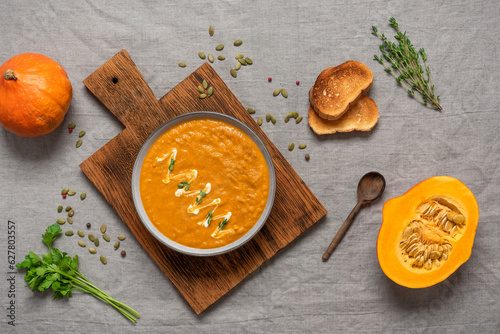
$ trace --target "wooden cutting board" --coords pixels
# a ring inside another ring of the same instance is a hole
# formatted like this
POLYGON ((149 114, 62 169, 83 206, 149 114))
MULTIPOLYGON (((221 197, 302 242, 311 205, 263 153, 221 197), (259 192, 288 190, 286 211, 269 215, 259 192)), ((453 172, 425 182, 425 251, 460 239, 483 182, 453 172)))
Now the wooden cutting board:
POLYGON ((126 224, 134 235, 198 315, 239 283, 248 275, 292 241, 326 214, 326 210, 285 159, 210 65, 205 63, 158 101, 127 52, 123 49, 83 81, 85 85, 125 126, 124 130, 81 164, 80 167, 126 224), (267 147, 273 160, 276 172, 277 186, 274 206, 264 227, 253 239, 242 247, 227 254, 207 258, 187 256, 171 250, 157 241, 147 230, 141 222, 134 207, 131 190, 131 176, 136 156, 144 142, 153 130, 171 118, 188 112, 205 110, 219 112, 233 116, 249 126, 262 140, 267 147), (214 95, 206 99, 199 99, 197 88, 204 79, 214 88, 214 95))

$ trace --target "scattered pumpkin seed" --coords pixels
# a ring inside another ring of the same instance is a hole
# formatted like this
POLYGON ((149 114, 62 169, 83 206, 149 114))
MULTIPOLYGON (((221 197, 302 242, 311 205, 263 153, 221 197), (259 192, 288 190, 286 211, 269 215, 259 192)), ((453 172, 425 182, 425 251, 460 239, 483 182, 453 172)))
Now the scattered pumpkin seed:
POLYGON ((238 60, 241 65, 247 65, 247 63, 245 59, 244 58, 241 58, 239 59, 238 60))
POLYGON ((284 122, 287 123, 288 123, 290 118, 287 114, 284 119, 284 122))
POLYGON ((289 144, 288 149, 290 151, 292 151, 294 148, 294 143, 293 142, 289 144))
POLYGON ((81 130, 79 133, 79 137, 81 138, 82 137, 86 134, 86 131, 85 130, 81 130))
POLYGON ((273 124, 274 126, 276 123, 276 119, 274 115, 271 115, 271 121, 273 124))
POLYGON ((237 54, 235 57, 235 59, 239 59, 244 57, 244 55, 240 53, 241 54, 237 54))
POLYGON ((108 234, 104 233, 103 235, 103 239, 107 242, 110 242, 110 236, 108 234))
POLYGON ((62 225, 66 223, 66 221, 64 219, 60 218, 55 221, 60 225, 62 225))
POLYGON ((305 155, 305 160, 308 161, 309 161, 310 157, 310 155, 308 154, 305 155))
POLYGON ((66 193, 70 196, 73 196, 77 193, 75 192, 77 191, 71 190, 66 193))
POLYGON ((178 66, 182 68, 185 68, 187 66, 186 63, 181 61, 181 62, 178 63, 178 66))
POLYGON ((83 145, 82 139, 78 139, 75 146, 77 147, 75 148, 78 148, 82 146, 82 143, 83 145))
POLYGON ((117 241, 114 245, 114 250, 117 250, 118 249, 120 245, 120 241, 117 241))
POLYGON ((73 217, 74 215, 74 211, 72 208, 68 213, 68 217, 73 217))
POLYGON ((296 119, 295 123, 296 121, 296 124, 298 124, 302 121, 303 117, 304 116, 300 116, 296 119))
POLYGON ((68 125, 68 129, 73 129, 77 126, 76 125, 75 123, 71 123, 68 125))
POLYGON ((204 93, 204 88, 202 86, 198 86, 198 89, 199 93, 204 93))
POLYGON ((269 122, 271 120, 271 116, 268 112, 266 115, 266 122, 269 122))
POLYGON ((208 54, 208 58, 209 62, 213 63, 214 61, 214 56, 212 54, 208 54))
POLYGON ((106 256, 105 258, 102 254, 100 257, 100 261, 105 265, 107 264, 107 261, 106 256))
MULTIPOLYGON (((202 81, 202 85, 204 89, 207 89, 208 87, 208 83, 205 79, 202 81)), ((202 91, 201 93, 203 93, 202 91)))
POLYGON ((63 209, 63 206, 61 205, 59 205, 57 209, 58 213, 61 213, 63 209))
POLYGON ((79 230, 78 229, 77 233, 79 236, 83 238, 85 235, 83 231, 79 230))
POLYGON ((86 198, 86 192, 82 192, 80 195, 80 199, 83 200, 86 198))
POLYGON ((126 239, 126 236, 124 235, 118 235, 117 239, 118 238, 121 242, 122 241, 126 239))
POLYGON ((71 206, 67 206, 65 209, 66 212, 68 212, 73 208, 71 206))
POLYGON ((237 62, 235 66, 235 69, 238 70, 241 68, 241 63, 239 62, 237 62))
POLYGON ((249 114, 254 114, 256 112, 254 108, 248 108, 247 110, 249 114))
POLYGON ((257 123, 260 127, 261 126, 263 122, 262 117, 259 117, 257 121, 257 123))
POLYGON ((69 224, 73 224, 73 218, 71 217, 67 217, 67 221, 69 224))
POLYGON ((67 194, 68 194, 69 190, 68 188, 64 188, 61 192, 62 195, 67 194))
POLYGON ((102 224, 100 228, 101 233, 104 233, 102 234, 106 233, 107 229, 107 228, 106 224, 102 224))
POLYGON ((207 95, 203 93, 204 94, 200 94, 199 97, 201 99, 203 99, 207 97, 207 95))
POLYGON ((91 247, 90 249, 89 247, 89 251, 91 254, 95 254, 97 252, 96 249, 91 247))
POLYGON ((97 237, 94 241, 95 246, 98 247, 99 245, 99 240, 97 237))
POLYGON ((207 92, 207 96, 209 96, 213 95, 213 92, 214 90, 212 86, 208 88, 207 92))
POLYGON ((241 46, 243 42, 242 40, 235 40, 234 42, 234 46, 241 46))
POLYGON ((281 91, 278 87, 278 89, 275 89, 273 92, 273 96, 275 96, 275 97, 279 95, 281 91))
POLYGON ((86 243, 82 241, 78 241, 78 245, 82 247, 86 247, 86 243))
POLYGON ((232 67, 230 71, 231 77, 232 75, 235 79, 237 76, 237 74, 235 69, 233 68, 232 67))
POLYGON ((73 236, 74 234, 74 232, 70 230, 68 231, 66 231, 65 234, 67 236, 73 236))
POLYGON ((287 93, 286 89, 282 88, 281 91, 282 96, 285 98, 289 97, 288 96, 288 91, 287 93))
POLYGON ((206 59, 206 56, 204 52, 198 52, 198 56, 202 59, 204 59, 202 60, 206 59))
POLYGON ((292 111, 292 115, 296 120, 299 116, 298 112, 294 111, 293 113, 292 111))
POLYGON ((218 44, 220 45, 217 45, 215 49, 217 50, 215 51, 220 51, 224 49, 224 45, 222 44, 218 44))
POLYGON ((246 62, 248 65, 252 65, 253 64, 253 60, 247 57, 248 58, 244 58, 246 62))
POLYGON ((301 144, 297 147, 300 149, 304 149, 308 146, 305 144, 301 144))
POLYGON ((225 56, 224 55, 220 55, 216 58, 218 58, 218 60, 223 61, 225 60, 225 56))
POLYGON ((214 28, 215 27, 211 26, 209 28, 209 35, 212 36, 214 35, 214 28))
POLYGON ((92 242, 94 242, 96 240, 94 235, 91 233, 88 234, 88 239, 92 242))

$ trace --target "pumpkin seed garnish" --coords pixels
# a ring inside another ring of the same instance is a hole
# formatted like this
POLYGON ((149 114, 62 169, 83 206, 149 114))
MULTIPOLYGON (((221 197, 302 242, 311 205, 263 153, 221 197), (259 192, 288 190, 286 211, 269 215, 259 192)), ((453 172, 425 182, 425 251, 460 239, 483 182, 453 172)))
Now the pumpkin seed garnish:
POLYGON ((239 59, 244 57, 244 55, 240 53, 241 54, 237 54, 235 57, 235 59, 239 59))
POLYGON ((60 225, 62 225, 66 223, 66 221, 64 219, 60 218, 55 221, 60 225))
POLYGON ((62 195, 67 194, 68 194, 69 190, 68 188, 64 188, 61 192, 62 195))
POLYGON ((94 241, 94 244, 97 248, 99 245, 99 240, 97 237, 94 241))
POLYGON ((107 227, 106 224, 102 224, 100 228, 101 233, 103 233, 103 234, 107 231, 107 227))
POLYGON ((241 68, 241 63, 239 62, 237 62, 235 66, 235 69, 238 70, 241 68))
POLYGON ((249 114, 254 114, 256 112, 254 108, 248 108, 247 110, 249 114))
POLYGON ((214 61, 214 56, 212 54, 208 54, 208 58, 209 62, 213 63, 214 61))
POLYGON ((242 40, 235 40, 234 42, 234 46, 241 46, 243 42, 242 40))
POLYGON ((117 241, 114 245, 114 250, 117 250, 118 249, 120 245, 120 241, 117 241))
POLYGON ((81 130, 79 133, 79 137, 81 138, 82 137, 86 134, 86 131, 85 130, 81 130))
POLYGON ((217 50, 215 51, 220 51, 224 49, 224 45, 222 44, 218 44, 220 45, 217 45, 215 49, 217 50))
POLYGON ((86 243, 82 241, 78 241, 78 245, 82 247, 86 247, 86 243))
POLYGON ((181 61, 181 62, 178 63, 178 66, 182 68, 185 68, 187 66, 186 63, 181 61))
POLYGON ((66 193, 70 196, 73 196, 77 193, 75 192, 77 191, 71 190, 66 193))
POLYGON ((106 242, 110 242, 110 236, 109 235, 105 233, 104 235, 103 233, 103 238, 106 242))
POLYGON ((282 88, 281 91, 281 95, 285 98, 289 97, 288 96, 288 91, 287 93, 286 89, 282 88))
POLYGON ((251 59, 247 57, 248 58, 244 58, 246 62, 248 65, 252 65, 253 63, 252 59, 251 59))
POLYGON ((83 200, 86 198, 86 192, 82 192, 80 195, 80 199, 83 200))
POLYGON ((207 97, 207 95, 205 94, 200 94, 199 97, 199 99, 203 99, 207 97))
POLYGON ((232 75, 235 79, 237 76, 237 74, 235 69, 233 68, 232 67, 230 71, 231 77, 232 75))
POLYGON ((225 56, 224 55, 220 55, 216 58, 219 58, 217 59, 221 61, 225 60, 225 56))
POLYGON ((121 242, 122 241, 126 239, 126 236, 124 235, 118 235, 117 239, 118 238, 121 242))
POLYGON ((263 122, 262 117, 259 117, 257 121, 257 123, 260 127, 261 126, 263 122))
POLYGON ((214 28, 215 27, 211 26, 209 28, 209 35, 212 36, 214 35, 214 28))
POLYGON ((276 88, 273 92, 273 96, 275 97, 279 95, 281 91, 279 88, 277 90, 276 88))
POLYGON ((74 232, 70 230, 68 231, 66 231, 65 234, 67 236, 73 236, 74 234, 74 232))
POLYGON ((71 206, 67 206, 65 209, 66 212, 68 212, 73 208, 71 206))
POLYGON ((71 217, 67 217, 67 221, 69 224, 73 224, 73 218, 71 217))
POLYGON ((209 96, 213 95, 214 90, 212 86, 208 88, 207 92, 207 96, 209 96))
POLYGON ((241 58, 239 59, 238 60, 241 65, 247 65, 247 63, 245 59, 244 58, 241 58))
POLYGON ((68 125, 68 129, 73 129, 77 126, 76 125, 75 123, 71 123, 68 125))
POLYGON ((204 52, 198 52, 199 57, 204 60, 205 58, 206 60, 206 56, 204 52))
POLYGON ((296 124, 298 124, 302 121, 303 117, 301 116, 300 116, 296 119, 295 123, 296 121, 296 124))
POLYGON ((297 147, 300 149, 304 149, 308 146, 305 144, 301 144, 297 147))
POLYGON ((75 212, 74 211, 72 208, 68 213, 68 217, 73 217, 75 212))
POLYGON ((202 86, 198 86, 198 89, 199 93, 204 93, 204 88, 202 86))
POLYGON ((299 116, 298 112, 294 111, 293 110, 292 115, 296 120, 299 116))
POLYGON ((78 139, 75 146, 77 147, 75 148, 78 148, 82 146, 82 143, 83 145, 82 139, 78 139))
POLYGON ((89 251, 91 254, 95 254, 97 252, 96 249, 91 247, 90 249, 89 247, 89 251))
POLYGON ((290 151, 292 151, 294 148, 294 143, 293 142, 289 144, 288 149, 290 151))
POLYGON ((88 239, 92 242, 94 242, 96 240, 94 235, 91 233, 88 234, 88 239))
POLYGON ((269 122, 271 120, 271 116, 268 112, 266 115, 266 122, 269 122))
POLYGON ((79 230, 78 229, 77 233, 79 236, 83 238, 85 235, 83 231, 79 230))
POLYGON ((57 209, 58 213, 61 213, 63 209, 63 206, 61 205, 59 205, 57 209))
MULTIPOLYGON (((202 85, 204 89, 207 89, 208 87, 208 83, 205 79, 202 81, 202 85)), ((201 93, 203 93, 202 91, 201 93)))
POLYGON ((271 115, 271 119, 270 117, 272 123, 273 123, 274 126, 276 123, 276 119, 274 115, 271 115))
POLYGON ((105 265, 107 264, 107 261, 106 256, 105 258, 102 254, 100 257, 100 261, 105 265))

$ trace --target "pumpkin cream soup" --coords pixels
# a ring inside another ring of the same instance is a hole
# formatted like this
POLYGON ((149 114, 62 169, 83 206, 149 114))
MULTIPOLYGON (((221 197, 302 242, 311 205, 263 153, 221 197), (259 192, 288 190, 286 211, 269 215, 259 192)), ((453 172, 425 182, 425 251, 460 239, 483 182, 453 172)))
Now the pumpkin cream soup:
POLYGON ((269 172, 263 155, 255 143, 242 131, 228 123, 211 119, 196 119, 181 123, 168 130, 157 139, 146 154, 140 173, 140 194, 145 211, 153 225, 164 235, 177 243, 194 248, 218 248, 229 244, 240 238, 252 228, 263 213, 269 193, 269 172))

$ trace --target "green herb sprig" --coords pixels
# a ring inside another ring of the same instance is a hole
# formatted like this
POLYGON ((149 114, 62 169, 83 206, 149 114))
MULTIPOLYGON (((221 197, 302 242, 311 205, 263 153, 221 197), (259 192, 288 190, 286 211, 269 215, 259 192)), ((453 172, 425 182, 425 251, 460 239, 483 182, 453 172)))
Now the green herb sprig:
POLYGON ((206 219, 207 217, 207 223, 206 223, 208 227, 211 223, 211 221, 213 217, 213 211, 211 211, 207 214, 206 219))
POLYGON ((112 306, 128 319, 135 323, 140 316, 138 312, 126 305, 114 299, 91 283, 78 269, 78 254, 73 257, 68 256, 66 252, 62 252, 51 246, 62 231, 59 225, 56 223, 46 228, 46 233, 42 236, 42 240, 49 250, 49 254, 44 254, 41 258, 31 250, 23 262, 16 265, 17 268, 27 269, 25 276, 25 280, 33 291, 38 290, 42 292, 48 289, 52 289, 53 293, 53 298, 68 298, 72 296, 73 289, 88 293, 112 306))
POLYGON ((184 187, 184 191, 188 191, 190 187, 190 182, 184 181, 182 181, 178 186, 179 189, 183 189, 184 187))
POLYGON ((372 26, 372 34, 382 39, 383 43, 379 46, 382 56, 374 55, 374 60, 377 61, 385 67, 385 71, 393 75, 398 83, 405 87, 410 95, 416 98, 421 102, 440 111, 442 108, 439 103, 439 96, 436 95, 433 82, 427 62, 427 56, 423 48, 420 48, 418 52, 415 49, 406 34, 406 32, 402 33, 395 19, 390 17, 389 23, 397 32, 395 38, 399 44, 390 42, 384 34, 380 34, 375 26, 372 26), (424 66, 420 65, 420 56, 424 66), (424 68, 427 76, 424 75, 424 68))
POLYGON ((219 230, 223 230, 226 226, 228 222, 228 219, 225 218, 224 220, 220 222, 218 226, 219 228, 219 230))
POLYGON ((169 168, 168 166, 169 171, 172 171, 174 167, 175 160, 172 158, 171 157, 169 164, 169 168))
POLYGON ((207 193, 202 190, 200 190, 199 196, 196 197, 196 203, 197 205, 201 204, 202 200, 206 195, 207 193))

